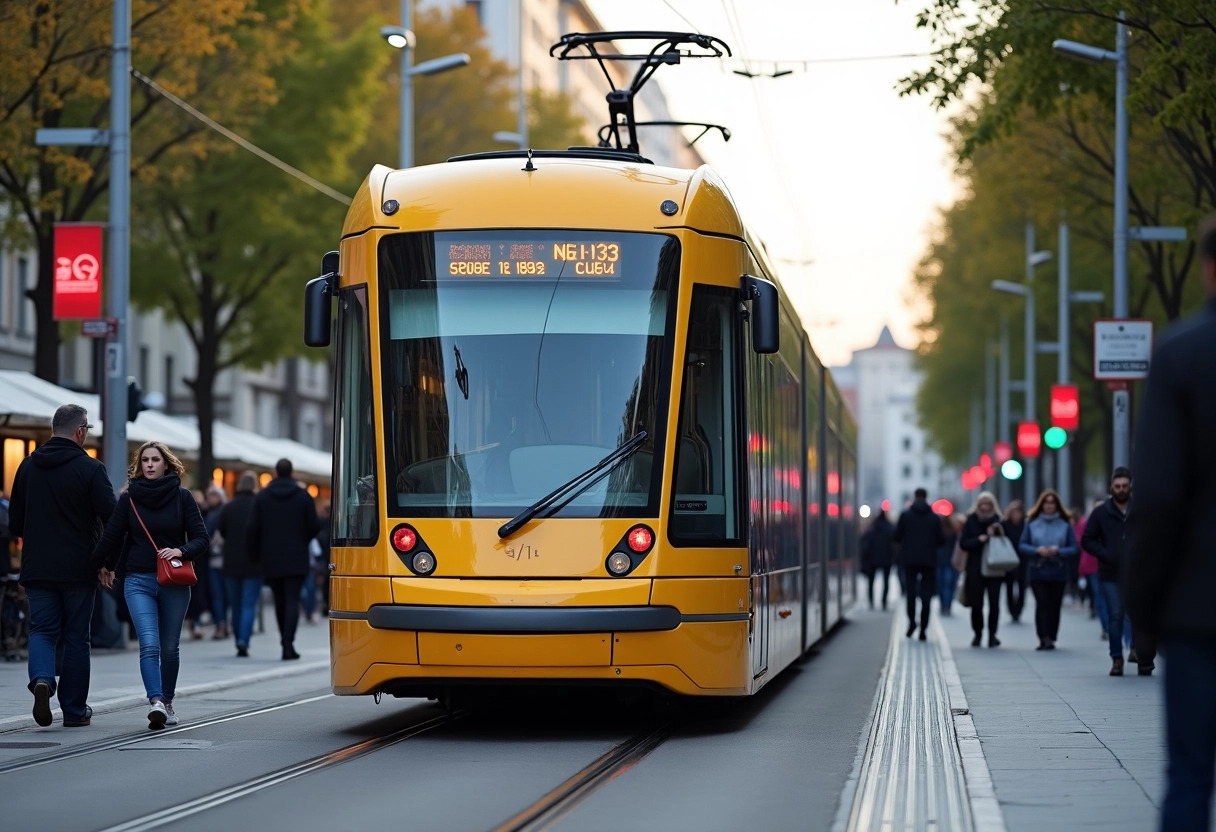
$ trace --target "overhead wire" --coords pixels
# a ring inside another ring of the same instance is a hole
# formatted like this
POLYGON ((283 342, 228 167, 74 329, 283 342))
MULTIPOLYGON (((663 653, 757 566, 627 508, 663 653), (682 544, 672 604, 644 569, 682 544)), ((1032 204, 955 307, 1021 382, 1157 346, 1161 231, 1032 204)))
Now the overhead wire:
POLYGON ((332 199, 348 206, 352 203, 352 199, 276 157, 212 119, 137 70, 132 68, 131 73, 134 78, 155 91, 163 97, 209 127, 250 152, 332 199))

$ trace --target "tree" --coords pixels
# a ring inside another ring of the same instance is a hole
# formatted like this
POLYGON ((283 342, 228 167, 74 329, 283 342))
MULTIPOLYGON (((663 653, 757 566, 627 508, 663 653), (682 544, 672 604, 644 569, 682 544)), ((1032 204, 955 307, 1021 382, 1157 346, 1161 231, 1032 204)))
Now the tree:
MULTIPOLYGON (((59 330, 52 317, 54 223, 95 218, 108 185, 109 149, 102 147, 39 147, 34 143, 37 128, 108 126, 109 52, 112 0, 8 0, 0 10, 0 148, 0 196, 5 202, 8 239, 38 248, 38 283, 27 292, 36 309, 35 374, 53 382, 59 382, 59 330)), ((261 48, 271 34, 254 25, 264 17, 248 0, 195 0, 191 3, 135 0, 132 4, 132 66, 156 77, 177 93, 191 96, 209 92, 215 115, 222 116, 261 107, 273 96, 266 73, 274 52, 261 48), (198 74, 199 60, 208 55, 215 70, 208 78, 198 74)), ((164 155, 174 147, 196 148, 206 140, 201 125, 152 117, 164 109, 160 97, 139 86, 132 94, 132 173, 143 182, 170 173, 164 166, 164 155)))
MULTIPOLYGON (((209 480, 213 464, 214 385, 220 372, 237 366, 258 367, 302 347, 302 319, 297 310, 302 277, 314 275, 320 253, 316 241, 333 237, 332 230, 341 226, 346 206, 319 193, 257 157, 225 141, 199 154, 173 153, 180 176, 159 178, 141 190, 132 282, 133 298, 142 309, 162 309, 184 327, 197 355, 197 373, 185 381, 193 392, 200 431, 199 464, 196 473, 200 485, 209 480)), ((334 36, 328 23, 328 4, 319 2, 285 4, 282 16, 262 24, 280 33, 275 50, 286 58, 269 75, 276 97, 273 104, 252 114, 245 136, 254 144, 320 180, 334 182, 353 192, 358 180, 349 168, 348 157, 364 138, 373 114, 367 103, 375 94, 376 75, 387 61, 374 26, 369 23, 342 41, 334 36)))
MULTIPOLYGON (((918 16, 918 25, 932 30, 936 48, 930 68, 902 80, 904 94, 932 94, 935 106, 945 107, 980 89, 985 102, 959 152, 964 158, 982 145, 1015 135, 1030 117, 1061 117, 1060 130, 1074 145, 1074 162, 1087 161, 1113 180, 1113 120, 1115 72, 1110 64, 1086 66, 1053 54, 1051 43, 1059 37, 1110 46, 1119 13, 1124 10, 1131 33, 1128 110, 1132 141, 1149 152, 1131 156, 1129 198, 1132 224, 1194 226, 1199 217, 1216 207, 1216 72, 1209 59, 1216 47, 1216 23, 1205 0, 1084 0, 1064 8, 1039 0, 983 0, 964 9, 956 0, 935 0, 918 16)), ((1170 320, 1179 316, 1192 292, 1185 284, 1195 258, 1194 240, 1183 246, 1145 243, 1134 249, 1147 265, 1146 280, 1170 320)))

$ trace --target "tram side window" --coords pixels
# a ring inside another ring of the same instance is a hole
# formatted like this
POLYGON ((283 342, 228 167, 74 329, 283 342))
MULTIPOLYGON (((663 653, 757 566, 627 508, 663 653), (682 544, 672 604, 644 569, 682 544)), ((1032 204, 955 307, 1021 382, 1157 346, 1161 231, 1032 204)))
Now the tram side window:
POLYGON ((739 541, 739 491, 737 481, 737 437, 741 428, 735 401, 735 371, 738 345, 734 293, 723 288, 697 286, 692 297, 685 362, 674 470, 673 501, 670 511, 669 538, 677 545, 701 545, 739 541))
POLYGON ((376 441, 372 392, 367 295, 366 286, 341 292, 339 302, 338 325, 338 372, 337 440, 335 444, 335 464, 333 534, 334 544, 371 545, 377 537, 377 490, 375 476, 376 441))

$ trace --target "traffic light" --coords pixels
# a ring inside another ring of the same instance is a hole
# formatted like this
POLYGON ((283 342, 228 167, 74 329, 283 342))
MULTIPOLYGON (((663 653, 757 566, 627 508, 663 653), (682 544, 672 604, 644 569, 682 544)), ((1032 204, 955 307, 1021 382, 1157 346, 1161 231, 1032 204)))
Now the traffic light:
POLYGON ((139 412, 148 409, 143 402, 143 392, 137 380, 130 376, 128 380, 127 397, 127 421, 131 422, 135 420, 139 412))
POLYGON ((1068 438, 1067 431, 1061 427, 1053 426, 1047 430, 1044 434, 1043 440, 1047 447, 1054 450, 1062 448, 1066 443, 1068 438))
POLYGON ((1002 476, 1009 480, 1016 480, 1020 478, 1023 472, 1022 465, 1016 460, 1011 459, 1003 463, 1001 469, 1002 476))
POLYGON ((1031 421, 1019 422, 1016 437, 1017 447, 1023 458, 1033 458, 1039 455, 1041 447, 1041 435, 1038 423, 1031 421))

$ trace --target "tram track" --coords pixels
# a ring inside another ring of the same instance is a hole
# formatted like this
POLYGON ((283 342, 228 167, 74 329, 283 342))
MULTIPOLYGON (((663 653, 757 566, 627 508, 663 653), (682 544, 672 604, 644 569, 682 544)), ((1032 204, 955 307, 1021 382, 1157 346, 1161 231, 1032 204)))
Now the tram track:
POLYGON ((673 724, 667 723, 647 733, 633 736, 609 751, 532 804, 503 823, 493 828, 492 832, 538 832, 549 828, 567 815, 605 784, 635 765, 666 741, 672 733, 673 724))
POLYGON ((351 761, 387 748, 414 737, 451 724, 462 716, 461 711, 439 715, 407 726, 385 735, 362 741, 309 759, 146 815, 104 828, 98 832, 141 832, 166 826, 241 798, 282 784, 303 776, 351 761))
POLYGON ((0 764, 0 775, 59 762, 87 755, 134 745, 151 740, 161 740, 166 737, 246 718, 254 717, 297 706, 308 704, 332 697, 332 693, 314 691, 302 697, 227 712, 156 732, 145 730, 116 737, 101 739, 53 752, 0 764))

